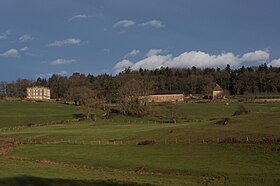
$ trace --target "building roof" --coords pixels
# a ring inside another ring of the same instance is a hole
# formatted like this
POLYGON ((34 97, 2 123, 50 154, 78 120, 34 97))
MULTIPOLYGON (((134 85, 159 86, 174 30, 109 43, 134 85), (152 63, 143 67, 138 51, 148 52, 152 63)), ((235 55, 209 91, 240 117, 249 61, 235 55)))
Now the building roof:
POLYGON ((223 90, 217 83, 216 86, 213 91, 223 91, 223 90))
POLYGON ((158 91, 154 91, 152 95, 161 95, 176 94, 184 94, 184 91, 180 90, 162 90, 158 91))
POLYGON ((41 88, 46 89, 51 89, 48 87, 38 86, 34 86, 32 87, 27 87, 27 89, 43 89, 41 88))

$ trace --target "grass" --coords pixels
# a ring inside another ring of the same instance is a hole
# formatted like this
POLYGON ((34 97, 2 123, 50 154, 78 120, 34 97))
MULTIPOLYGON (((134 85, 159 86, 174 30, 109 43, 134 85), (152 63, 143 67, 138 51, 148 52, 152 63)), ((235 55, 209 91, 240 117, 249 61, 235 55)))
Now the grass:
POLYGON ((68 105, 61 104, 55 103, 35 102, 19 101, 2 101, 0 104, 0 127, 9 127, 25 125, 30 124, 42 123, 51 121, 64 120, 73 119, 75 115, 80 114, 80 111, 76 108, 72 106, 68 105))
POLYGON ((124 118, 120 117, 102 121, 92 122, 87 121, 65 125, 46 126, 9 131, 0 133, 0 139, 9 137, 21 141, 32 140, 37 141, 37 144, 24 144, 12 149, 4 156, 0 156, 0 185, 37 185, 151 185, 280 185, 280 169, 279 144, 248 144, 244 143, 238 144, 216 143, 217 138, 222 139, 226 137, 250 138, 279 137, 280 125, 280 104, 245 104, 245 107, 251 111, 248 115, 232 116, 238 104, 211 104, 181 104, 173 106, 163 105, 155 105, 153 114, 144 118, 124 118), (160 123, 154 123, 154 121, 162 121, 169 117, 168 113, 172 107, 176 107, 176 112, 181 119, 178 124, 160 123), (146 139, 155 140, 156 145, 138 146, 138 142, 146 139), (215 121, 225 117, 230 119, 229 125, 214 125, 215 121), (212 142, 202 144, 202 139, 208 142, 211 138, 212 142))

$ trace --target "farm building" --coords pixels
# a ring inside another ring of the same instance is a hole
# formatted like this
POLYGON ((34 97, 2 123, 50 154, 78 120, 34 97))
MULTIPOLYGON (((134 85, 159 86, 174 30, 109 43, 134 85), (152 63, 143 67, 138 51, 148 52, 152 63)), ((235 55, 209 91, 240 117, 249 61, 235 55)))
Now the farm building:
POLYGON ((216 84, 215 88, 213 90, 212 94, 213 100, 216 99, 222 99, 224 95, 223 89, 217 84, 216 84))
POLYGON ((50 89, 45 87, 41 87, 35 86, 36 87, 31 87, 27 88, 27 99, 43 100, 50 100, 50 89))
POLYGON ((148 103, 149 102, 161 103, 166 102, 183 102, 184 100, 184 94, 160 94, 156 95, 151 95, 147 96, 148 103))

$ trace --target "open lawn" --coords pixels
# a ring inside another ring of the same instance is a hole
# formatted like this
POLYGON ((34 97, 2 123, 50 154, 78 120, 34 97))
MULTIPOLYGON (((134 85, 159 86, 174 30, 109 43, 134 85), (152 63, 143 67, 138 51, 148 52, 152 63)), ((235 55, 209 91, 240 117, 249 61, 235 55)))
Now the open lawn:
POLYGON ((0 185, 280 185, 280 146, 278 142, 258 143, 263 138, 276 139, 280 137, 280 104, 246 104, 244 105, 251 112, 247 115, 231 116, 239 104, 196 104, 165 105, 154 106, 152 115, 141 118, 124 118, 120 117, 96 122, 86 121, 64 125, 46 126, 19 129, 0 133, 0 147, 8 149, 0 157, 0 185), (171 109, 178 119, 178 124, 158 122, 170 120, 171 109), (248 139, 239 143, 226 143, 222 140, 229 138, 248 139), (214 122, 224 118, 229 118, 229 123, 225 125, 215 125, 214 122), (154 140, 155 144, 140 146, 136 144, 144 140, 154 140))
POLYGON ((32 124, 44 123, 50 121, 66 120, 73 119, 76 115, 81 113, 76 107, 68 105, 56 103, 37 102, 17 101, 0 101, 0 127, 11 127, 32 124))

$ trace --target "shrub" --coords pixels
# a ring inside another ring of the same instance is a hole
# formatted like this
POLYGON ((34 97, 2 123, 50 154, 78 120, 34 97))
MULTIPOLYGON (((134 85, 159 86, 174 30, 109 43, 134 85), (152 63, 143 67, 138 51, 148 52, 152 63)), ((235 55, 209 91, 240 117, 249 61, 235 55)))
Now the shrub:
POLYGON ((250 111, 246 109, 243 105, 240 105, 234 113, 233 116, 243 115, 244 114, 248 114, 250 111))
POLYGON ((141 141, 136 145, 146 145, 155 144, 155 141, 153 140, 143 140, 145 141, 141 141))
POLYGON ((223 125, 227 125, 229 123, 230 119, 229 118, 225 118, 220 120, 219 120, 214 123, 214 124, 223 125))

